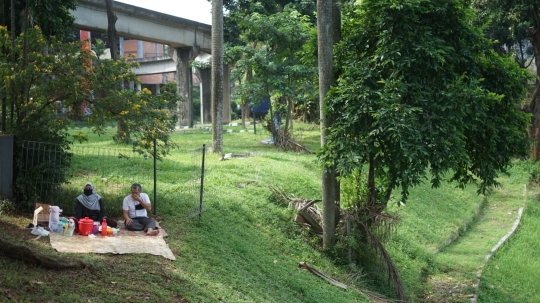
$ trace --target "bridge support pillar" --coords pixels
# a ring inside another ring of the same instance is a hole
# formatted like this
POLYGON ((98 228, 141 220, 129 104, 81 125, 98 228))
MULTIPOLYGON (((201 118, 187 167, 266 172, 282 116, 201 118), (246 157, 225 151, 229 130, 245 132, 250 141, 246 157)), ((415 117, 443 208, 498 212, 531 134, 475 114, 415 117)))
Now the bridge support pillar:
MULTIPOLYGON (((206 124, 211 123, 212 119, 211 118, 211 67, 203 69, 199 69, 199 72, 201 80, 201 123, 206 124)), ((223 105, 222 120, 223 124, 229 124, 231 121, 231 116, 230 83, 230 70, 228 65, 224 65, 223 82, 223 105)))
POLYGON ((192 46, 185 48, 175 48, 171 56, 176 64, 176 71, 177 93, 183 99, 178 102, 178 120, 179 126, 186 126, 193 127, 194 118, 193 111, 192 88, 192 69, 188 63, 194 58, 194 54, 192 46))
POLYGON ((207 124, 211 123, 211 68, 210 67, 202 69, 199 69, 199 73, 201 82, 200 91, 200 98, 201 124, 207 124))

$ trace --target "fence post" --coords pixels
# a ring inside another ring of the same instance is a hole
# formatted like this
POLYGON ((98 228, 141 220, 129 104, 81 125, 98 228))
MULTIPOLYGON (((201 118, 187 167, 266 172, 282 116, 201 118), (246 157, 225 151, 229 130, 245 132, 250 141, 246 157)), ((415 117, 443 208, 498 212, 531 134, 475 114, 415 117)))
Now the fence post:
POLYGON ((254 134, 256 134, 256 119, 255 112, 254 108, 252 109, 253 115, 253 120, 254 130, 254 134))
POLYGON ((154 203, 153 214, 156 215, 157 211, 157 202, 156 198, 157 188, 157 178, 156 169, 157 171, 156 164, 156 140, 154 137, 153 144, 153 155, 154 163, 153 167, 154 171, 154 203))
POLYGON ((202 155, 202 162, 201 177, 200 196, 199 215, 199 220, 201 220, 202 209, 203 197, 204 179, 205 161, 205 153, 206 147, 205 149, 205 144, 203 144, 202 155))

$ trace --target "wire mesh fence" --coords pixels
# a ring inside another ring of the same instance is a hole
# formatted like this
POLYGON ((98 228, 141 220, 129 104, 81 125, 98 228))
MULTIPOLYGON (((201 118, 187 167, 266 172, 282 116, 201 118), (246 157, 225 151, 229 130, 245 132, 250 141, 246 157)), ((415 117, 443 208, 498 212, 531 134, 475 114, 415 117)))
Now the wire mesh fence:
POLYGON ((108 216, 121 216, 123 199, 130 194, 130 188, 133 183, 142 184, 143 192, 147 193, 152 201, 153 213, 170 213, 189 218, 200 216, 205 209, 203 204, 202 171, 205 147, 193 151, 188 155, 175 155, 157 162, 154 166, 153 159, 145 157, 129 149, 94 146, 72 145, 69 151, 63 151, 60 146, 41 142, 31 142, 25 141, 21 146, 22 160, 19 164, 27 185, 33 187, 35 194, 31 199, 36 202, 60 206, 67 214, 71 213, 78 195, 82 194, 85 183, 92 182, 96 187, 96 192, 104 198, 108 216), (58 157, 63 153, 67 153, 67 157, 58 157))

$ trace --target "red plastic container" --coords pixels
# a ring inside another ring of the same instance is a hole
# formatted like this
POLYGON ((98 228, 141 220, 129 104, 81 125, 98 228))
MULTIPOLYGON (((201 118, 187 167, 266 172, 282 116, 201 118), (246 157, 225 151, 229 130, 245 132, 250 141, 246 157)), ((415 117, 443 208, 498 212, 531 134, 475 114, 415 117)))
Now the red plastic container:
POLYGON ((105 217, 102 222, 102 228, 101 235, 103 236, 107 236, 107 223, 105 217))
POLYGON ((84 218, 79 220, 79 234, 83 236, 87 236, 90 234, 92 234, 93 224, 95 222, 87 217, 84 218))

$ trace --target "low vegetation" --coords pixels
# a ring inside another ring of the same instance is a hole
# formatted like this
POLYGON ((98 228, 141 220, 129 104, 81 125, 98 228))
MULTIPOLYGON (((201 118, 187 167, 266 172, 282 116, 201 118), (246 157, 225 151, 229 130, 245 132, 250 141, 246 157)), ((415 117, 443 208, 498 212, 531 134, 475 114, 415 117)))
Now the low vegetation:
MULTIPOLYGON (((258 144, 260 140, 269 138, 269 134, 261 129, 256 132, 240 132, 241 127, 226 127, 234 130, 224 135, 224 152, 251 156, 220 161, 216 154, 207 154, 205 178, 204 211, 200 217, 192 215, 199 205, 197 180, 200 176, 200 154, 194 151, 211 142, 211 134, 200 132, 177 132, 172 137, 180 147, 158 164, 156 201, 153 198, 151 165, 113 167, 114 157, 77 156, 72 160, 76 171, 70 177, 71 184, 65 186, 68 197, 59 201, 66 215, 71 213, 72 204, 84 181, 90 179, 104 196, 110 215, 119 216, 119 202, 116 197, 128 192, 130 182, 143 180, 143 187, 157 203, 157 216, 170 236, 166 240, 178 260, 171 261, 152 255, 59 254, 51 248, 47 238, 35 239, 25 228, 31 216, 14 212, 8 201, 0 202, 2 237, 18 244, 23 244, 52 258, 64 260, 78 260, 94 265, 89 269, 73 271, 49 271, 0 256, 0 296, 16 302, 40 301, 105 302, 136 301, 175 302, 368 302, 380 298, 393 296, 392 288, 387 283, 385 271, 375 266, 368 268, 348 264, 346 240, 334 252, 322 253, 319 238, 294 222, 294 210, 286 207, 271 193, 270 184, 291 196, 320 199, 320 171, 312 154, 280 152, 271 145, 258 144), (297 267, 301 261, 349 286, 347 292, 297 267)), ((476 290, 476 276, 483 266, 483 258, 510 228, 521 205, 526 203, 522 226, 511 240, 503 246, 485 266, 479 288, 479 302, 513 302, 501 298, 508 298, 518 291, 521 299, 514 302, 533 302, 537 267, 520 269, 520 280, 515 276, 516 260, 525 265, 531 265, 535 232, 538 228, 534 222, 539 215, 537 201, 531 188, 523 196, 523 189, 529 178, 529 162, 523 161, 513 169, 510 177, 501 178, 502 186, 486 196, 478 196, 473 187, 462 190, 449 183, 436 190, 427 185, 414 188, 405 206, 389 205, 389 210, 402 219, 386 246, 400 272, 408 299, 412 302, 466 302, 476 290)), ((90 140, 73 145, 91 148, 119 148, 109 142, 109 137, 94 136, 88 128, 70 130, 71 136, 82 132, 90 140)), ((318 144, 317 129, 297 122, 294 126, 295 135, 311 149, 316 149, 318 144)))

